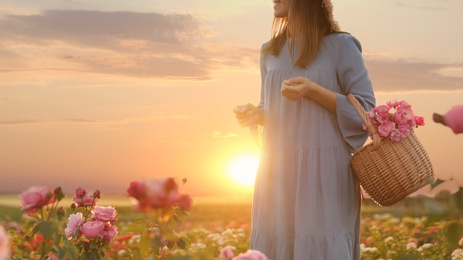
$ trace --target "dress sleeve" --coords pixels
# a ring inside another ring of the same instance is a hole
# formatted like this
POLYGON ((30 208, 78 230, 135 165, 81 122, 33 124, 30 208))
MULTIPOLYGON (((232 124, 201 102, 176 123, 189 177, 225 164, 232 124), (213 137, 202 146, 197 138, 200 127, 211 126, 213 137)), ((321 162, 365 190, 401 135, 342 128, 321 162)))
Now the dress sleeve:
POLYGON ((336 72, 339 85, 344 93, 337 93, 336 102, 336 112, 337 122, 343 137, 345 141, 348 145, 352 152, 362 147, 369 135, 369 133, 362 128, 363 121, 357 110, 347 98, 346 94, 353 94, 366 111, 368 111, 375 106, 375 98, 371 82, 364 61, 362 54, 362 50, 360 42, 352 35, 344 33, 338 36, 342 39, 338 44, 337 61, 338 59, 336 72))

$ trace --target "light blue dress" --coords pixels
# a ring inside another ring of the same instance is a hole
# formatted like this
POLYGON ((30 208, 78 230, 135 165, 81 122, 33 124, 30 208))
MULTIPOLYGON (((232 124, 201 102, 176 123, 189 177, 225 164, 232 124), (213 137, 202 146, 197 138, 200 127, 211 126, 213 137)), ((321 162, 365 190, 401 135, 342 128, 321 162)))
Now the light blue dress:
POLYGON ((359 259, 359 239, 360 207, 358 187, 349 164, 349 159, 353 151, 361 147, 368 137, 368 133, 362 129, 362 119, 346 96, 349 92, 354 95, 368 112, 376 104, 371 82, 361 52, 361 46, 358 40, 346 33, 336 33, 324 37, 318 54, 306 69, 295 68, 286 44, 278 57, 267 53, 261 57, 262 94, 259 106, 264 109, 265 121, 263 131, 263 143, 261 161, 256 179, 253 203, 252 218, 251 248, 259 250, 273 260, 330 260, 359 259), (295 77, 305 77, 324 87, 337 93, 336 100, 336 114, 331 113, 309 98, 304 98, 295 102, 285 99, 280 92, 283 80, 295 77))

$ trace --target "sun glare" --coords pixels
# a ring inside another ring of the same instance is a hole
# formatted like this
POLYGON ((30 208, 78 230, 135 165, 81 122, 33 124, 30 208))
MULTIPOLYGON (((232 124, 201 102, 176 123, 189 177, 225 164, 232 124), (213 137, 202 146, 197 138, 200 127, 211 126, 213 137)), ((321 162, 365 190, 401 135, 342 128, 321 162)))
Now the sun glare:
POLYGON ((231 179, 238 184, 243 186, 252 187, 254 183, 257 170, 259 162, 259 157, 255 155, 244 155, 234 159, 228 166, 228 173, 231 179))

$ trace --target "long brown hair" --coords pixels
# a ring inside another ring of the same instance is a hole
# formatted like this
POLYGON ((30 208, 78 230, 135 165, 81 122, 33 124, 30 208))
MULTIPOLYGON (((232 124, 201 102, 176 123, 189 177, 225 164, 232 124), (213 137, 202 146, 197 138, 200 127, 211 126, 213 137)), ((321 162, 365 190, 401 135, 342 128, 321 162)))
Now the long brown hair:
POLYGON ((332 5, 330 0, 292 0, 289 9, 288 16, 283 18, 274 18, 272 28, 272 37, 269 43, 262 49, 262 54, 267 53, 278 56, 286 41, 289 40, 289 48, 293 62, 295 59, 295 66, 305 68, 310 61, 316 56, 324 36, 336 32, 340 31, 338 24, 333 18, 333 12, 332 5), (294 56, 294 46, 297 41, 299 55, 296 60, 294 56))

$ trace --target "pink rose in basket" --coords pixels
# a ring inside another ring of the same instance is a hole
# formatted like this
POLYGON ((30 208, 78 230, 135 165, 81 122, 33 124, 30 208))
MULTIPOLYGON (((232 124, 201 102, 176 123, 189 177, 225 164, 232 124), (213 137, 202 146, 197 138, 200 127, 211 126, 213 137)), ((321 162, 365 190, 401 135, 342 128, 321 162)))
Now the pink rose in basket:
MULTIPOLYGON (((376 129, 379 135, 382 137, 388 138, 392 141, 397 142, 404 138, 408 137, 413 129, 419 126, 424 126, 425 122, 423 117, 414 115, 411 105, 402 100, 403 101, 391 101, 387 102, 387 105, 380 105, 367 112, 367 114, 372 124, 376 129)), ((363 122, 363 128, 368 131, 366 124, 363 122)))

